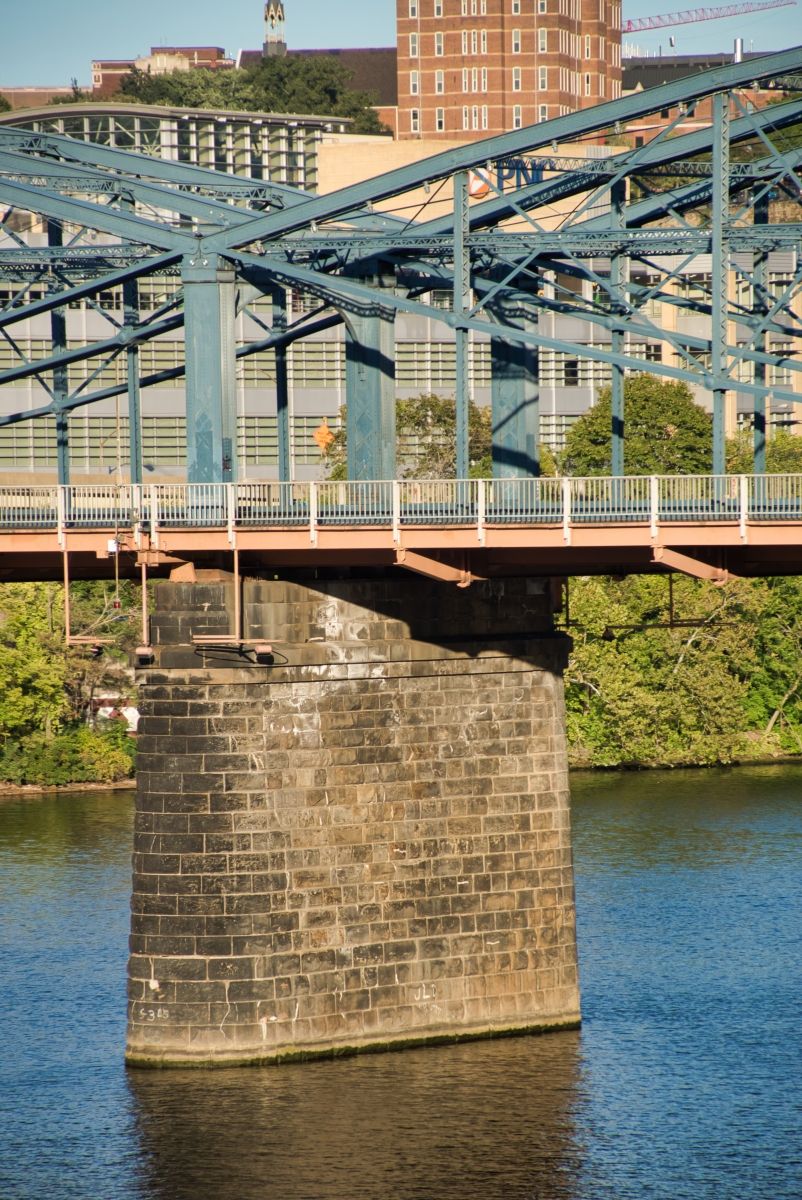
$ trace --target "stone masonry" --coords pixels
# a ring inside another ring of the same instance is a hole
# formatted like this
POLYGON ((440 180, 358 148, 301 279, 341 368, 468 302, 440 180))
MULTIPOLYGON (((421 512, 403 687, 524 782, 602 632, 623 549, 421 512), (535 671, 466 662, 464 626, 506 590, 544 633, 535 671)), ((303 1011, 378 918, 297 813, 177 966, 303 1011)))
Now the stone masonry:
POLYGON ((192 636, 223 634, 231 622, 232 585, 223 582, 159 583, 154 616, 155 665, 143 672, 131 945, 128 1062, 143 1065, 245 1063, 578 1024, 579 1010, 562 684, 567 639, 553 633, 547 592, 539 580, 496 579, 462 590, 400 572, 363 578, 244 582, 245 645, 264 638, 274 645, 273 662, 256 662, 249 650, 191 646, 192 636))

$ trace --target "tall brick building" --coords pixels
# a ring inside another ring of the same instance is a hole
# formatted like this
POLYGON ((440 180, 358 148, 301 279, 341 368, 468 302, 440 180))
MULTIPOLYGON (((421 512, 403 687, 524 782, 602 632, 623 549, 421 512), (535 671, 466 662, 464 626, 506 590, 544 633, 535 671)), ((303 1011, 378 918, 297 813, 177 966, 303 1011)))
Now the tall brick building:
POLYGON ((473 140, 548 119, 621 95, 621 0, 396 0, 398 52, 398 138, 416 137, 473 140))

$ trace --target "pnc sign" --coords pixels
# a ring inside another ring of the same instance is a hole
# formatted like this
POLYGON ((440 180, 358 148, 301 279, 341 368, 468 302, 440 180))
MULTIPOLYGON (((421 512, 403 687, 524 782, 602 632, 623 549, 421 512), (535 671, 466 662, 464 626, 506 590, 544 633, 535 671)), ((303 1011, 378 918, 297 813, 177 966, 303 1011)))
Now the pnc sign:
POLYGON ((530 185, 541 181, 545 171, 554 165, 549 159, 528 159, 520 157, 495 160, 482 168, 476 168, 469 172, 468 192, 472 199, 484 199, 493 191, 501 192, 510 184, 516 189, 530 185))

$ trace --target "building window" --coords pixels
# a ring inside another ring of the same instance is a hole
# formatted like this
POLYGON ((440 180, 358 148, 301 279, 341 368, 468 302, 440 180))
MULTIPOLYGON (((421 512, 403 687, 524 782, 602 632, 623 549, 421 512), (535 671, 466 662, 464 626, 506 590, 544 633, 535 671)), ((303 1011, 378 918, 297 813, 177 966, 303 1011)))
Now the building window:
POLYGON ((475 104, 472 108, 472 126, 473 130, 479 130, 479 108, 475 104))
POLYGON ((464 29, 461 36, 462 46, 462 55, 466 56, 468 52, 468 32, 464 29))
POLYGON ((437 70, 435 74, 435 90, 436 94, 444 94, 444 72, 441 70, 437 70))
POLYGON ((487 31, 482 29, 480 38, 481 50, 482 55, 487 54, 488 47, 487 38, 487 31))
POLYGON ((585 73, 584 78, 584 93, 585 97, 589 97, 591 94, 591 77, 590 73, 585 73))
POLYGON ((480 15, 487 15, 487 0, 480 0, 480 15))
POLYGON ((417 18, 418 14, 418 7, 417 0, 409 0, 409 18, 417 18))
POLYGON ((410 129, 413 134, 418 134, 420 131, 420 110, 416 108, 410 110, 410 129))
POLYGON ((540 67, 538 71, 538 86, 539 90, 547 90, 548 86, 548 73, 546 67, 540 67))
POLYGON ((488 71, 486 67, 481 68, 481 92, 486 93, 488 89, 488 71))
POLYGON ((409 89, 411 95, 419 95, 419 72, 415 70, 410 72, 410 82, 409 89))
POLYGON ((475 93, 478 91, 478 85, 479 73, 478 68, 474 67, 471 72, 471 91, 475 93))
POLYGON ((511 11, 513 15, 520 15, 521 9, 521 5, 520 0, 512 0, 511 11))
POLYGON ((477 15, 477 0, 471 0, 471 15, 477 15))
POLYGON ((467 14, 467 0, 461 0, 461 15, 466 16, 467 14))
POLYGON ((478 36, 476 30, 471 30, 471 52, 474 56, 478 51, 478 36))
POLYGON ((522 109, 521 105, 515 105, 513 108, 513 128, 518 129, 522 128, 522 109))
POLYGON ((469 109, 467 106, 463 106, 463 130, 469 130, 469 109))
POLYGON ((544 121, 548 120, 548 105, 539 105, 539 121, 544 121))
POLYGON ((585 35, 585 59, 591 59, 591 39, 590 35, 585 35))
POLYGON ((418 36, 416 32, 409 35, 409 52, 411 58, 417 58, 419 54, 418 36))
POLYGON ((541 27, 538 31, 538 49, 541 54, 547 52, 547 30, 541 27))
POLYGON ((538 13, 543 14, 547 13, 547 0, 538 0, 538 13))
POLYGON ((442 32, 437 32, 435 35, 435 56, 444 56, 444 36, 442 32))
POLYGON ((437 132, 443 132, 445 129, 445 110, 441 106, 435 109, 436 113, 435 126, 437 132))
POLYGON ((521 67, 514 67, 512 71, 512 91, 520 91, 522 86, 521 73, 521 67))
POLYGON ((467 93, 469 89, 469 73, 468 68, 463 68, 462 73, 462 89, 463 93, 467 93))
POLYGON ((481 126, 482 130, 488 130, 488 108, 486 104, 481 107, 481 126))
POLYGON ((434 9, 434 17, 442 17, 443 13, 443 7, 442 0, 435 0, 434 9))
POLYGON ((521 54, 521 33, 520 29, 512 29, 512 54, 521 54))

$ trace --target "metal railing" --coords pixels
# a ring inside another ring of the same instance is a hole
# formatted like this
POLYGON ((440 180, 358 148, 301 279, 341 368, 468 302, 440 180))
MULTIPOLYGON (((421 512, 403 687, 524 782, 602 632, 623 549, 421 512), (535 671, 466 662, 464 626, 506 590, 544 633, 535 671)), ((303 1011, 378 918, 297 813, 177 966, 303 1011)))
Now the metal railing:
POLYGON ((663 476, 465 480, 428 480, 320 482, 264 482, 144 485, 0 486, 0 526, 1 530, 142 529, 154 534, 167 529, 310 528, 311 533, 326 527, 389 527, 397 533, 406 526, 476 527, 480 536, 486 527, 551 525, 562 526, 639 523, 656 527, 672 523, 729 522, 802 521, 802 474, 789 475, 663 476))

